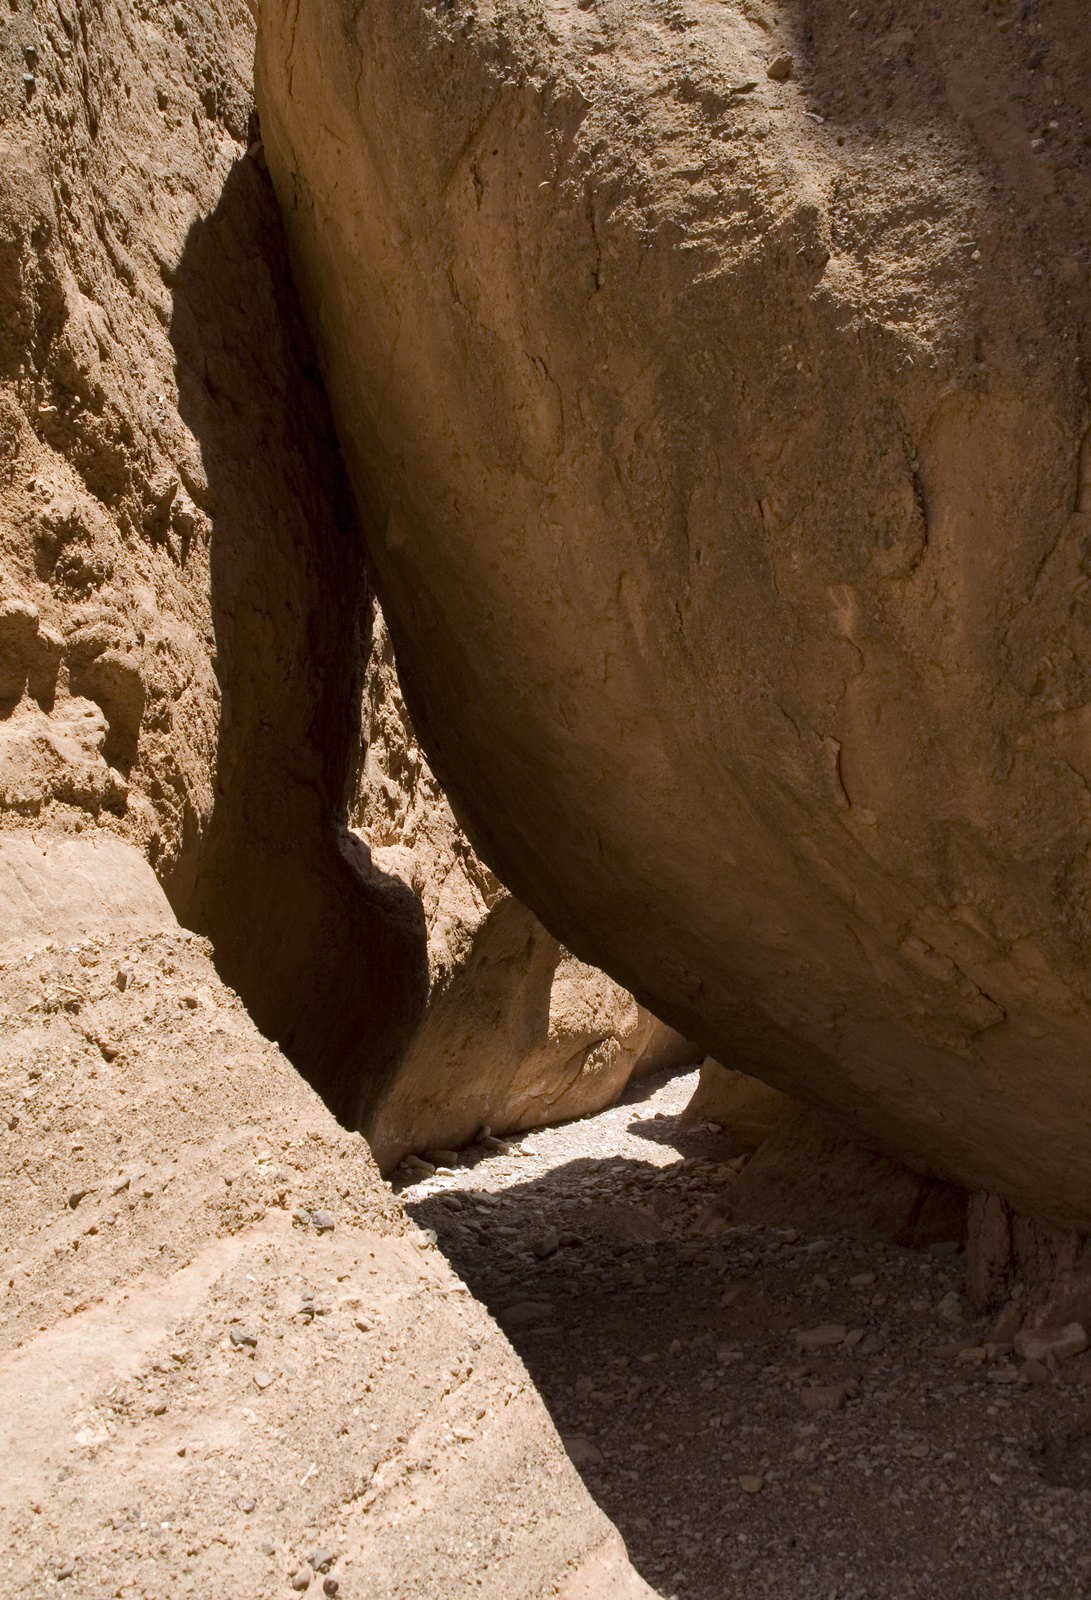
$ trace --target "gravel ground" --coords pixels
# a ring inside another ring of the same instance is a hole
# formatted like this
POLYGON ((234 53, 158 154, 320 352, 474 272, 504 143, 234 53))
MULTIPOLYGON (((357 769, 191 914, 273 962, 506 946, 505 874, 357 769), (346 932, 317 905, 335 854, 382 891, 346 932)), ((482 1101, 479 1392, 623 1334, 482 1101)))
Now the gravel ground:
POLYGON ((594 1497, 623 1533, 634 1565, 661 1594, 684 1600, 721 1600, 734 1593, 823 1600, 982 1600, 986 1596, 1071 1596, 1091 1592, 1091 1357, 1046 1367, 1017 1360, 996 1319, 976 1320, 962 1294, 964 1258, 953 1242, 925 1253, 861 1243, 846 1234, 813 1239, 767 1222, 743 1227, 729 1220, 733 1152, 718 1128, 681 1126, 697 1074, 635 1085, 623 1104, 579 1122, 537 1131, 508 1154, 472 1147, 456 1167, 403 1189, 412 1216, 436 1235, 456 1271, 506 1328, 594 1497))

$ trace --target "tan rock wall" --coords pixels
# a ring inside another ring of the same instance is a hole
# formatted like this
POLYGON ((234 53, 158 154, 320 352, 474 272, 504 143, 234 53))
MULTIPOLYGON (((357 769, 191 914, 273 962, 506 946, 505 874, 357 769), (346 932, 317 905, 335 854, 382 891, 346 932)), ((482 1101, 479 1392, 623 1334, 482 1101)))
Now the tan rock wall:
MULTIPOLYGON (((0 321, 0 706, 0 827, 53 833, 94 828, 120 834, 144 849, 181 916, 212 938, 220 971, 349 1125, 367 1122, 385 1096, 432 993, 473 986, 472 944, 502 888, 469 848, 407 725, 386 627, 373 611, 355 515, 287 262, 282 229, 250 113, 251 18, 243 6, 136 7, 81 31, 67 10, 17 14, 10 41, 36 56, 35 86, 7 85, 0 201, 7 312, 0 321), (377 848, 371 858, 344 828, 347 807, 377 848)), ((585 1083, 565 1109, 602 1103, 621 1087, 635 1012, 614 984, 588 971, 603 1001, 576 1025, 515 1042, 490 1071, 497 1082, 537 1050, 512 1109, 486 1095, 498 1126, 519 1121, 531 1090, 554 1102, 573 1078, 585 1083), (598 1049, 603 1071, 582 1068, 598 1049)), ((448 1040, 439 1052, 457 1079, 477 1054, 448 1040)), ((560 960, 559 949, 529 913, 521 913, 530 942, 560 960)), ((510 951, 513 991, 538 980, 510 951)), ((467 993, 462 1028, 483 1015, 467 993)), ((427 1090, 440 1103, 447 1080, 441 1073, 427 1090)))
POLYGON ((1087 559, 1086 214, 1089 33, 1084 7, 1067 0, 998 28, 971 3, 874 13, 819 1, 778 11, 695 0, 671 13, 640 0, 451 11, 422 3, 265 3, 258 73, 263 134, 376 566, 415 725, 474 845, 557 935, 690 1037, 776 1087, 855 1121, 877 1145, 1064 1224, 1090 1228, 1087 1050, 1090 1028, 1085 634, 1081 570, 1087 559), (786 50, 793 75, 774 81, 765 69, 786 50))
POLYGON ((380 1090, 427 990, 426 950, 419 910, 410 896, 367 888, 338 844, 358 740, 370 600, 355 523, 307 333, 296 308, 275 201, 250 132, 253 17, 237 0, 101 8, 45 2, 6 14, 0 92, 0 828, 46 836, 91 830, 124 836, 145 852, 180 915, 213 938, 219 965, 260 1020, 351 1122, 380 1090))
POLYGON ((649 1597, 611 1524, 590 1498, 510 1343, 380 1181, 363 1138, 340 1127, 281 1052, 262 1036, 210 963, 208 942, 180 927, 148 864, 129 842, 96 835, 35 841, 9 831, 0 836, 0 1252, 5 1267, 0 1294, 0 1524, 2 1600, 33 1600, 72 1561, 71 1587, 103 1594, 136 1585, 172 1600, 198 1592, 279 1593, 317 1547, 330 1549, 344 1590, 409 1585, 427 1593, 471 1588, 487 1600, 538 1600, 542 1594, 649 1597), (487 1540, 494 1554, 483 1572, 478 1548, 487 1540), (467 1434, 454 1449, 451 1425, 467 1434))

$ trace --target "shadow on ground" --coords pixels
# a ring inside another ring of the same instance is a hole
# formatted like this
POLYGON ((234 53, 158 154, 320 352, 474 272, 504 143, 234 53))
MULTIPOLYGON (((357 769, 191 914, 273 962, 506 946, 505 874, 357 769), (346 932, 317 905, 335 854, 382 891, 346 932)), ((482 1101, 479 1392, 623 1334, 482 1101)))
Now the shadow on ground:
MULTIPOLYGON (((533 1177, 501 1177, 486 1158, 458 1174, 460 1186, 405 1200, 475 1295, 486 1304, 514 1344, 593 1496, 621 1530, 635 1566, 660 1594, 691 1600, 770 1595, 775 1600, 980 1600, 984 1594, 1038 1599, 1087 1593, 1091 1561, 1077 1564, 1091 1531, 1091 1495, 1049 1487, 1042 1442, 1071 1425, 1072 1389, 1026 1387, 1004 1356, 968 1365, 951 1352, 990 1337, 961 1300, 963 1258, 836 1238, 800 1238, 793 1229, 736 1222, 724 1197, 725 1140, 644 1106, 611 1126, 627 1134, 625 1155, 575 1156, 533 1177), (826 1343, 803 1349, 798 1334, 832 1328, 826 1343), (634 1159, 632 1135, 647 1141, 649 1160, 634 1159), (1043 1527, 1069 1530, 1046 1540, 1043 1527)), ((539 1157, 555 1132, 534 1139, 539 1157)))

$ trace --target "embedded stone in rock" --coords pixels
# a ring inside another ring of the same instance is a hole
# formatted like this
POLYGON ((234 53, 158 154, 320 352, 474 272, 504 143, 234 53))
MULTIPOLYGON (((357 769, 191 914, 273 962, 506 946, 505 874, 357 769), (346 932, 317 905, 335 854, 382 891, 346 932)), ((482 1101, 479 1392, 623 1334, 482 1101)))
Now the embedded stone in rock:
POLYGON ((670 17, 636 0, 616 8, 480 11, 474 24, 421 0, 270 2, 261 6, 258 72, 264 148, 287 223, 418 732, 478 851, 567 947, 744 1071, 850 1120, 867 1141, 1054 1222, 1091 1231, 1091 1129, 1072 1109, 1083 1102, 1091 1027, 1088 622, 1076 597, 1091 544, 1091 446, 1071 333, 1091 311, 1083 253, 1089 154, 1065 122, 1028 158, 1023 126, 1049 126, 1059 73, 1074 115, 1090 113, 1091 32, 1081 0, 1052 6, 1050 75, 1034 71, 969 0, 954 0, 916 34, 916 69, 884 76, 882 128, 872 104, 873 39, 828 0, 760 27, 748 7, 693 5, 682 74, 670 17), (789 54, 799 75, 778 81, 765 68, 789 54))

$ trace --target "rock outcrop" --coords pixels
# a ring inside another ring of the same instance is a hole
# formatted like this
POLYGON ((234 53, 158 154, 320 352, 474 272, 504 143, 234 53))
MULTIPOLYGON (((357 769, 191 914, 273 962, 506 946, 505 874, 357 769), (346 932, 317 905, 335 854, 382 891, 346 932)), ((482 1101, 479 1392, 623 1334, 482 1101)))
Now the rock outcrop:
POLYGON ((937 10, 915 0, 894 11, 620 0, 449 9, 427 3, 265 0, 260 18, 259 101, 264 139, 417 728, 475 848, 559 938, 716 1055, 859 1126, 870 1142, 1057 1223, 1088 1229, 1091 825, 1085 577, 1091 526, 1085 238, 1091 29, 1077 0, 991 19, 966 0, 937 10))
POLYGON ((168 1598, 232 1588, 248 1595, 281 1592, 296 1572, 332 1573, 344 1593, 390 1592, 405 1582, 424 1592, 533 1600, 555 1592, 572 1600, 637 1600, 652 1593, 631 1568, 615 1531, 584 1489, 523 1366, 500 1331, 381 1183, 362 1136, 345 1132, 215 974, 206 941, 179 927, 150 868, 133 846, 117 839, 0 839, 0 1261, 0 1379, 5 1399, 0 1425, 0 1596, 27 1600, 67 1577, 80 1593, 114 1593, 134 1585, 168 1598))
POLYGON ((48 836, 89 831, 128 838, 150 860, 179 917, 212 939, 221 973, 243 994, 252 1013, 351 1124, 382 1089, 427 994, 427 955, 419 906, 400 889, 364 884, 338 845, 356 760, 370 597, 347 486, 290 275, 275 200, 250 134, 253 21, 243 6, 213 0, 132 6, 91 18, 64 0, 16 9, 3 19, 4 59, 25 69, 0 81, 0 829, 48 836))
MULTIPOLYGON (((92 828, 129 839, 147 854, 181 919, 212 939, 220 972, 349 1126, 370 1126, 427 1020, 433 1066, 437 988, 448 995, 490 898, 509 898, 473 855, 405 730, 395 670, 381 616, 374 615, 354 511, 288 266, 279 214, 250 123, 252 23, 243 12, 203 3, 133 15, 129 30, 70 32, 65 9, 11 19, 12 42, 35 56, 34 88, 10 84, 0 196, 6 314, 0 306, 0 762, 0 826, 55 834, 92 828), (345 826, 348 811, 380 845, 398 847, 389 862, 360 850, 345 826)), ((589 969, 577 985, 587 1000, 575 1033, 525 1077, 509 1120, 495 1086, 489 1098, 497 1123, 515 1125, 533 1095, 559 1101, 580 1041, 606 1054, 562 1113, 599 1106, 619 1087, 635 1010, 619 988, 589 969)), ((540 977, 542 950, 560 951, 529 912, 520 912, 537 957, 505 955, 514 991, 540 977)), ((547 1044, 548 1033, 516 1041, 489 1069, 493 1079, 547 1044)), ((464 1052, 432 1087, 433 1099, 475 1056, 464 1052)))
POLYGON ((373 606, 351 499, 294 286, 251 107, 252 16, 237 0, 142 0, 103 7, 61 0, 23 0, 0 19, 0 1158, 2 1293, 0 1298, 2 1595, 35 1596, 59 1577, 104 1594, 134 1581, 159 1594, 277 1588, 325 1544, 338 1573, 354 1560, 367 1590, 409 1580, 423 1591, 582 1597, 645 1594, 614 1531, 586 1495, 512 1349, 383 1188, 358 1127, 386 1093, 433 990, 424 894, 371 864, 345 823, 357 782, 373 606), (465 1540, 496 1548, 483 1579, 465 1540), (505 1543, 495 1508, 502 1501, 520 1535, 505 1543))

